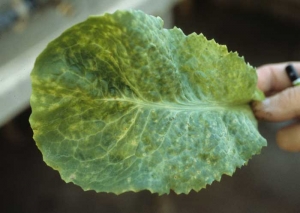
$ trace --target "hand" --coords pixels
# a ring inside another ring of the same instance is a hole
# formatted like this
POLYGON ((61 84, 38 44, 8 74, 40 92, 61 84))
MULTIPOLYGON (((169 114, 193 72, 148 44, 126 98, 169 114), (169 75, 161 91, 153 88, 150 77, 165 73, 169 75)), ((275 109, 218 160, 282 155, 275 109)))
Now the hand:
MULTIPOLYGON (((293 87, 292 84, 285 71, 285 67, 289 64, 293 65, 300 76, 300 62, 294 62, 290 63, 271 64, 262 66, 257 69, 258 81, 258 87, 266 94, 267 98, 261 102, 257 102, 253 103, 253 110, 256 117, 263 120, 276 122, 283 121, 300 118, 300 86, 293 87)), ((290 151, 300 151, 300 122, 297 122, 289 126, 285 127, 278 131, 276 138, 279 147, 285 150, 290 151)))

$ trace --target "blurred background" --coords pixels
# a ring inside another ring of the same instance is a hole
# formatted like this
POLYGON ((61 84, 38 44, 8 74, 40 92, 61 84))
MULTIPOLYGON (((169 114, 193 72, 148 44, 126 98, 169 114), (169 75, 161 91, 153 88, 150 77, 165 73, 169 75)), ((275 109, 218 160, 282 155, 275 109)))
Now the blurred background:
POLYGON ((0 212, 9 213, 79 213, 83 212, 132 213, 148 212, 163 213, 202 213, 210 212, 285 213, 300 212, 300 154, 284 152, 276 146, 275 137, 276 131, 287 123, 260 123, 259 130, 268 141, 268 147, 264 148, 261 155, 254 156, 247 166, 237 170, 233 177, 223 176, 221 182, 216 182, 199 192, 192 192, 187 195, 176 195, 172 192, 168 195, 159 196, 146 191, 135 193, 130 192, 118 195, 103 193, 85 192, 73 184, 67 184, 61 180, 59 174, 44 163, 41 154, 32 139, 32 132, 28 122, 31 111, 29 106, 30 88, 29 74, 35 59, 49 41, 56 37, 68 27, 86 19, 89 14, 97 15, 121 9, 130 8, 141 9, 150 14, 161 16, 165 21, 166 28, 179 27, 187 34, 194 32, 202 33, 209 39, 214 39, 221 44, 226 44, 229 50, 238 52, 247 62, 256 67, 263 64, 285 61, 299 60, 300 48, 300 0, 294 0, 180 0, 85 0, 0 0, 0 187, 0 212))

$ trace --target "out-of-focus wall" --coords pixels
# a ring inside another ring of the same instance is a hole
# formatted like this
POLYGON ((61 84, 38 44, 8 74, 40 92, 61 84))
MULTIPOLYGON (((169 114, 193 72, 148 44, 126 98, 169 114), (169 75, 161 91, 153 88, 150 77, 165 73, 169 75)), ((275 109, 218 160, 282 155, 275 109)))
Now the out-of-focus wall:
POLYGON ((300 25, 299 20, 300 22, 300 12, 299 14, 300 6, 300 1, 298 0, 243 0, 210 0, 216 5, 222 7, 230 7, 238 9, 246 10, 251 11, 258 11, 266 13, 271 15, 279 19, 287 21, 291 21, 300 25))

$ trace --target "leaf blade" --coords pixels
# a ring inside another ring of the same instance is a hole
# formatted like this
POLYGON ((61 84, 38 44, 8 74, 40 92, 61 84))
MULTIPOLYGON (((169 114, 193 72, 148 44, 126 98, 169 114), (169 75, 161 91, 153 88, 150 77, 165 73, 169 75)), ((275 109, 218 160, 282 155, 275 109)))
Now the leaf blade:
POLYGON ((93 189, 97 191, 113 192, 117 194, 127 191, 139 191, 145 189, 161 194, 168 193, 172 189, 177 193, 187 193, 193 189, 197 191, 216 180, 220 180, 222 174, 232 175, 236 167, 241 167, 253 154, 257 154, 266 143, 257 131, 256 121, 248 104, 257 93, 255 70, 235 53, 228 53, 225 46, 220 46, 213 41, 207 41, 204 36, 192 34, 186 37, 179 29, 166 30, 162 28, 162 20, 145 14, 139 11, 119 11, 113 14, 109 14, 99 17, 91 17, 87 21, 74 26, 48 45, 47 49, 39 56, 31 75, 33 91, 31 98, 32 113, 30 120, 34 133, 34 138, 47 164, 60 171, 62 178, 67 182, 72 181, 86 190, 93 189))

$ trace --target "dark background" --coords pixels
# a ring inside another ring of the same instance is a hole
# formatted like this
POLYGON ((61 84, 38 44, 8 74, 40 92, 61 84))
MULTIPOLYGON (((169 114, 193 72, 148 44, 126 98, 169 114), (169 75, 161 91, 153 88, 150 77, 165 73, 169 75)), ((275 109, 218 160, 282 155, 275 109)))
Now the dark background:
MULTIPOLYGON (((192 192, 187 195, 176 195, 172 192, 168 195, 159 196, 146 191, 135 193, 130 192, 118 195, 103 193, 96 193, 92 191, 85 192, 79 187, 72 184, 67 184, 61 180, 58 172, 45 165, 42 156, 32 139, 32 133, 28 121, 30 108, 0 129, 0 212, 11 213, 52 213, 61 212, 68 213, 91 212, 126 213, 153 212, 157 213, 236 212, 260 213, 261 212, 284 213, 300 212, 300 154, 284 152, 278 148, 275 141, 275 133, 283 124, 260 123, 260 132, 268 139, 268 147, 263 149, 261 155, 254 156, 247 166, 237 170, 233 177, 223 176, 221 182, 216 182, 199 192, 192 192)), ((174 8, 174 24, 188 34, 193 32, 202 33, 209 39, 214 38, 218 43, 227 45, 229 50, 236 51, 245 58, 245 60, 254 66, 275 62, 299 60, 300 34, 300 22, 297 14, 300 10, 300 3, 296 0, 283 1, 277 0, 251 1, 223 0, 204 0, 200 1, 184 0, 174 8)))

